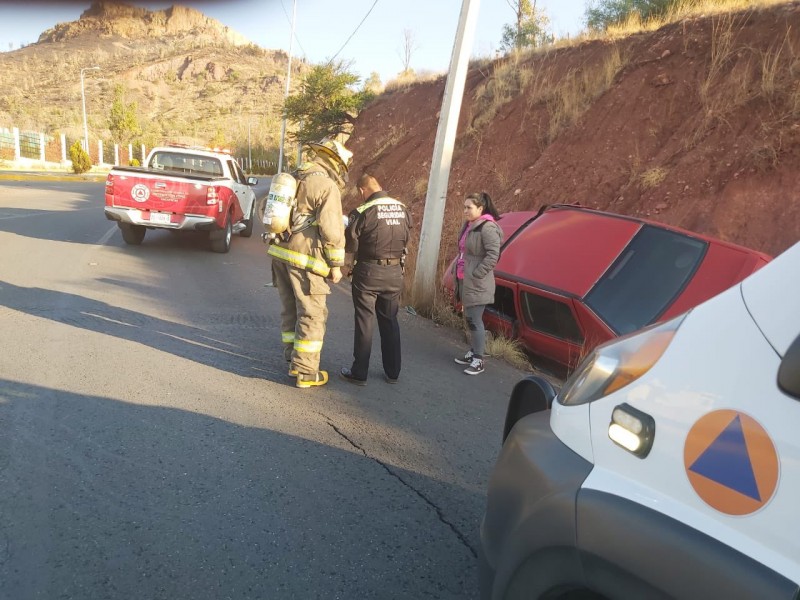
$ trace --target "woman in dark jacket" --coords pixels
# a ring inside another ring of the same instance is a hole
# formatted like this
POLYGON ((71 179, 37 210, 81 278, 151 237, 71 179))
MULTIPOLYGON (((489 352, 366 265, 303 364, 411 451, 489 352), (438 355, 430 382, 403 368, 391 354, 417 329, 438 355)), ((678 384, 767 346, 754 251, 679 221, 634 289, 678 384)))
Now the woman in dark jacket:
POLYGON ((500 255, 500 250, 503 238, 502 230, 496 222, 500 217, 489 195, 482 192, 470 194, 464 200, 464 211, 465 221, 459 239, 459 253, 455 265, 455 278, 457 293, 463 307, 469 331, 471 349, 463 356, 455 359, 456 363, 469 366, 463 372, 469 375, 476 375, 484 372, 485 332, 482 317, 485 307, 494 302, 495 285, 494 270, 500 255))

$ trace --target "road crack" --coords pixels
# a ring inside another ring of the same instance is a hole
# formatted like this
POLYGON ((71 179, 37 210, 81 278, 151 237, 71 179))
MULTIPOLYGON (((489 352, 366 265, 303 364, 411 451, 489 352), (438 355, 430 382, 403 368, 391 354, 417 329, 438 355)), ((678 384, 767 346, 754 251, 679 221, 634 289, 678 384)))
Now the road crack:
POLYGON ((440 507, 429 498, 421 491, 417 489, 400 475, 394 471, 386 464, 375 457, 368 454, 364 448, 353 440, 334 423, 331 418, 326 415, 319 413, 325 419, 328 424, 338 435, 349 443, 352 447, 360 452, 364 457, 373 461, 379 465, 390 475, 415 494, 431 508, 434 510, 441 523, 448 527, 468 550, 474 558, 477 558, 477 553, 463 533, 451 522, 445 517, 443 512, 440 507))

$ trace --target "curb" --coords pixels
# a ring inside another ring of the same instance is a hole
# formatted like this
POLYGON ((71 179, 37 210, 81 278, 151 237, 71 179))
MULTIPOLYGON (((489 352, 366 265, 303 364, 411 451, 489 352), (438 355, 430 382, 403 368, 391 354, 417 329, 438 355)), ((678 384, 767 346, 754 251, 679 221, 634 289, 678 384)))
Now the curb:
POLYGON ((16 173, 0 173, 0 180, 5 181, 52 181, 69 182, 103 182, 106 178, 106 174, 88 175, 75 175, 71 176, 66 174, 62 175, 54 174, 16 173))

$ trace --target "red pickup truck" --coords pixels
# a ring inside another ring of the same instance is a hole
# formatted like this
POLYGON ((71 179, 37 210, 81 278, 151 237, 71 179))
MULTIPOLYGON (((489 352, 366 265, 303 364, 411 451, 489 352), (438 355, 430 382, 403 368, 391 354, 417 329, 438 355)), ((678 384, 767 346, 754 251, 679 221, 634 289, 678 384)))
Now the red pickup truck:
POLYGON ((166 229, 176 231, 208 231, 211 251, 225 253, 229 251, 233 233, 249 238, 252 234, 256 200, 252 187, 259 181, 253 177, 247 178, 235 160, 227 153, 194 147, 166 146, 153 148, 145 162, 145 167, 114 167, 107 177, 105 191, 105 215, 110 220, 116 221, 127 244, 139 245, 143 240, 147 229, 166 229))

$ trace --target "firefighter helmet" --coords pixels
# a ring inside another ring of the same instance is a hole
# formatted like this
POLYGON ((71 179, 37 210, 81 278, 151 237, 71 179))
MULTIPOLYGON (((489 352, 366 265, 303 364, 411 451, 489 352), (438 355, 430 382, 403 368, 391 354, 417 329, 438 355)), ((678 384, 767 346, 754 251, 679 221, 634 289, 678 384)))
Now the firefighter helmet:
POLYGON ((327 137, 317 142, 310 142, 307 144, 316 154, 326 158, 332 158, 338 165, 342 167, 344 174, 348 171, 352 159, 353 153, 347 149, 343 144, 331 138, 327 137))

